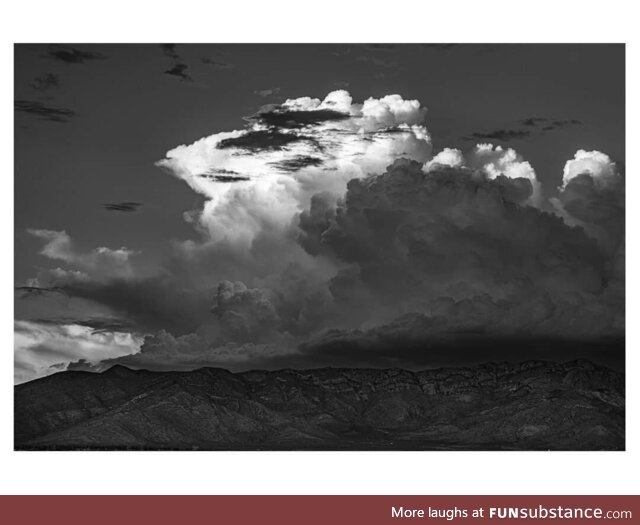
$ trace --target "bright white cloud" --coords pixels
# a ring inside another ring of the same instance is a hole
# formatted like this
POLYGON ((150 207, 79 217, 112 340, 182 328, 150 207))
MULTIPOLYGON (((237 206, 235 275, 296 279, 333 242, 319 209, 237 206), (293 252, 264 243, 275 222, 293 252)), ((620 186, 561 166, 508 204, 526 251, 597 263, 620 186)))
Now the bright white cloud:
POLYGON ((436 155, 428 162, 424 165, 424 170, 428 172, 438 167, 444 167, 459 168, 465 166, 465 160, 461 151, 457 149, 445 148, 436 155))
POLYGON ((128 333, 120 332, 96 331, 91 327, 74 324, 58 324, 16 320, 14 330, 15 383, 23 382, 59 371, 62 365, 82 359, 95 362, 138 352, 143 341, 141 337, 128 333))
POLYGON ((323 100, 307 97, 286 100, 282 105, 266 107, 246 129, 212 135, 187 146, 180 146, 168 152, 158 164, 186 182, 195 191, 205 196, 207 201, 197 220, 212 242, 222 241, 248 246, 262 230, 287 231, 295 215, 307 207, 312 195, 319 192, 328 192, 337 198, 343 195, 348 181, 381 172, 397 158, 404 157, 424 162, 431 156, 430 138, 425 125, 426 109, 416 100, 405 100, 397 94, 378 99, 370 98, 361 104, 353 103, 348 91, 340 90, 331 93, 323 100))
POLYGON ((505 149, 500 146, 494 146, 488 142, 483 144, 478 144, 467 157, 467 163, 468 167, 481 171, 490 179, 494 179, 501 175, 511 179, 523 178, 529 180, 532 186, 532 194, 530 199, 530 203, 536 205, 540 203, 541 193, 541 187, 536 175, 535 171, 529 162, 523 160, 521 155, 511 148, 505 149))
POLYGON ((585 174, 591 177, 597 189, 603 189, 610 188, 615 185, 621 180, 615 164, 608 155, 596 150, 590 151, 578 150, 575 154, 573 159, 568 160, 565 165, 563 173, 563 181, 562 188, 564 189, 571 180, 581 175, 585 174))

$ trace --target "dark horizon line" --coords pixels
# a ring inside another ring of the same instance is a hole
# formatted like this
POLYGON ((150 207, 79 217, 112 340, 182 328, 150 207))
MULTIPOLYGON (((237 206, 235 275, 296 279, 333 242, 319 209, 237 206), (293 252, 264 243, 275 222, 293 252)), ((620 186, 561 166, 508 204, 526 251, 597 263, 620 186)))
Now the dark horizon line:
POLYGON ((508 361, 504 360, 496 361, 485 361, 473 364, 472 363, 428 368, 413 369, 400 367, 350 366, 321 366, 305 368, 288 367, 271 369, 257 368, 238 371, 233 371, 227 368, 212 366, 203 366, 187 370, 154 370, 143 368, 134 368, 117 363, 102 371, 80 370, 63 370, 41 377, 20 383, 14 384, 14 388, 40 381, 48 380, 53 377, 68 373, 81 374, 102 375, 119 370, 135 373, 170 374, 188 374, 208 370, 223 372, 233 375, 240 375, 254 373, 267 373, 274 374, 284 372, 304 372, 358 370, 363 371, 397 371, 418 374, 422 372, 448 370, 473 369, 485 367, 510 365, 510 366, 536 363, 538 366, 553 365, 566 365, 575 364, 590 365, 597 368, 603 368, 615 373, 625 373, 585 357, 571 359, 554 361, 546 359, 528 359, 508 361))

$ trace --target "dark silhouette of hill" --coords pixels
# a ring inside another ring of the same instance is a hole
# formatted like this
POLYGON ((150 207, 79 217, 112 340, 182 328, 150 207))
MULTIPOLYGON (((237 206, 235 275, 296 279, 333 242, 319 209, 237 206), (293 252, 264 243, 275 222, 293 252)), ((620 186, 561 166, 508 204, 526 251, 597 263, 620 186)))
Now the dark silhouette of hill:
POLYGON ((624 450, 624 375, 583 359, 565 363, 531 361, 517 364, 493 363, 470 367, 446 368, 414 372, 398 369, 332 369, 231 372, 222 369, 205 368, 189 372, 153 372, 116 366, 103 373, 65 372, 15 386, 15 448, 21 450, 113 449, 296 450, 624 450))

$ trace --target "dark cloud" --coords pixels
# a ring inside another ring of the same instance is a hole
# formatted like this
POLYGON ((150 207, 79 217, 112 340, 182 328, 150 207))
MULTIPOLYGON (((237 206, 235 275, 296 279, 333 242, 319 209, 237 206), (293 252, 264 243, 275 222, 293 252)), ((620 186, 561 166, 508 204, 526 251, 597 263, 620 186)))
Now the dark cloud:
POLYGON ((143 205, 139 202, 121 202, 119 203, 106 203, 101 206, 108 211, 129 212, 134 212, 138 210, 138 208, 143 205))
POLYGON ((181 63, 177 63, 171 68, 165 71, 164 74, 177 77, 184 81, 188 82, 192 82, 194 80, 185 72, 188 68, 188 65, 181 63))
POLYGON ((100 53, 84 51, 70 46, 62 45, 50 45, 47 56, 53 59, 69 64, 75 64, 84 63, 85 61, 106 59, 107 57, 100 53))
POLYGON ((223 139, 217 145, 218 149, 235 148, 244 149, 249 151, 272 150, 281 150, 289 144, 305 140, 312 140, 307 137, 288 133, 284 133, 274 130, 260 130, 258 131, 250 131, 241 136, 234 138, 223 139))
POLYGON ((348 120, 350 117, 348 114, 329 109, 325 109, 305 111, 300 111, 282 110, 277 106, 263 110, 248 119, 254 120, 266 125, 293 129, 316 125, 325 122, 348 120))
POLYGON ((321 166, 324 161, 320 157, 306 156, 302 155, 297 157, 277 162, 270 164, 283 171, 295 172, 305 167, 312 166, 321 166))
POLYGON ((65 293, 63 288, 59 287, 52 287, 30 286, 16 286, 15 291, 19 293, 18 297, 22 299, 26 299, 30 298, 39 297, 52 293, 65 293))
POLYGON ((229 183, 248 181, 250 180, 250 177, 243 176, 237 175, 205 175, 200 175, 216 182, 229 183))
POLYGON ((593 340, 540 337, 497 336, 489 334, 454 333, 434 335, 428 327, 434 322, 427 316, 409 314, 389 324, 368 330, 332 330, 300 346, 301 362, 353 366, 398 367, 413 369, 423 369, 427 367, 507 361, 511 362, 529 359, 542 359, 556 361, 585 357, 619 370, 624 368, 624 339, 620 337, 604 338, 593 340))
POLYGON ((582 121, 575 119, 569 119, 567 120, 554 120, 543 128, 543 131, 549 131, 559 129, 563 129, 568 127, 582 125, 582 121))
POLYGON ((46 91, 50 89, 59 87, 59 78, 57 75, 50 73, 47 73, 35 78, 31 85, 32 88, 38 91, 46 91))
POLYGON ((74 318, 72 317, 58 317, 54 318, 29 319, 30 321, 41 324, 60 325, 76 325, 88 327, 93 329, 93 333, 114 332, 130 332, 135 330, 135 326, 128 321, 123 319, 104 317, 74 318))
POLYGON ((176 334, 182 334, 192 332, 210 319, 211 291, 187 289, 169 275, 146 278, 132 279, 110 279, 105 281, 76 279, 71 279, 64 283, 60 283, 59 287, 69 296, 92 301, 109 308, 120 318, 126 319, 141 332, 149 332, 164 329, 176 334))
POLYGON ((201 177, 207 178, 214 181, 228 183, 246 181, 250 180, 250 177, 244 176, 236 171, 227 169, 215 168, 199 175, 201 177))
POLYGON ((607 271, 607 257, 583 230, 567 226, 561 218, 523 204, 532 192, 529 180, 500 177, 489 181, 465 169, 439 169, 424 174, 419 163, 397 163, 383 175, 363 180, 350 180, 344 203, 334 211, 320 198, 313 200, 309 211, 301 215, 301 243, 310 253, 332 258, 349 265, 338 272, 329 285, 332 296, 345 317, 357 325, 373 318, 392 319, 404 312, 414 312, 429 316, 431 334, 481 331, 501 335, 526 334, 541 336, 580 337, 619 333, 621 314, 618 305, 608 303, 604 296, 607 271))
POLYGON ((72 118, 76 116, 76 114, 73 110, 51 106, 49 106, 37 101, 23 100, 16 100, 14 104, 15 110, 36 116, 41 120, 45 120, 51 122, 66 123, 70 122, 72 118))
POLYGON ((232 175, 240 175, 240 173, 236 171, 228 169, 219 168, 215 168, 211 170, 206 174, 213 175, 211 174, 232 175))
POLYGON ((581 221, 602 226, 610 231, 616 229, 621 235, 624 222, 625 207, 624 202, 623 180, 619 184, 610 188, 599 189, 589 174, 585 173, 570 180, 559 194, 559 198, 567 212, 581 221))
POLYGON ((535 127, 542 123, 549 121, 549 119, 548 118, 540 117, 528 117, 530 118, 520 119, 519 123, 526 126, 535 127))
POLYGON ((176 50, 177 45, 175 44, 161 44, 159 45, 163 52, 165 56, 167 56, 176 60, 180 60, 181 58, 178 54, 176 50))
POLYGON ((468 137, 463 137, 463 140, 492 140, 504 142, 508 142, 514 140, 520 140, 530 136, 535 133, 542 133, 552 131, 582 124, 581 120, 573 119, 562 120, 558 119, 554 120, 544 117, 529 117, 518 121, 519 124, 526 127, 525 129, 506 129, 502 128, 487 132, 477 132, 473 133, 468 137))
POLYGON ((544 117, 530 117, 528 118, 522 119, 518 122, 525 126, 541 129, 543 131, 549 131, 557 129, 561 129, 573 126, 583 125, 583 122, 577 119, 552 119, 544 117))
POLYGON ((230 69, 235 68, 233 64, 226 63, 217 61, 207 56, 200 57, 200 59, 203 64, 210 66, 216 69, 230 69))
POLYGON ((517 140, 525 138, 531 134, 530 130, 499 129, 488 132, 477 132, 472 134, 471 137, 467 137, 466 140, 494 140, 506 142, 513 140, 517 140))

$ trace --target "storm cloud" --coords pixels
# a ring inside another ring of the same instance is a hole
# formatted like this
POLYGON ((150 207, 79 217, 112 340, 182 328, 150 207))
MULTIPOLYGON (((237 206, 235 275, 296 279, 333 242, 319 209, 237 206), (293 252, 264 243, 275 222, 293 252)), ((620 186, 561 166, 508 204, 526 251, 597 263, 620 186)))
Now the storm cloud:
MULTIPOLYGON (((465 151, 447 147, 433 155, 425 106, 396 94, 354 102, 349 92, 339 89, 322 98, 302 97, 266 106, 249 116, 243 129, 218 133, 172 149, 156 165, 186 184, 203 200, 183 215, 198 234, 192 239, 172 242, 171 255, 146 276, 137 269, 133 249, 100 247, 81 251, 64 231, 30 230, 43 244, 41 254, 66 268, 45 269, 28 285, 61 290, 73 297, 103 305, 113 318, 130 320, 141 349, 126 356, 78 356, 70 368, 98 370, 119 363, 136 368, 189 369, 207 365, 240 368, 327 364, 424 365, 437 362, 459 342, 466 360, 473 348, 499 347, 505 356, 518 355, 518 341, 538 342, 619 340, 624 335, 624 181, 614 162, 602 152, 579 150, 557 176, 559 187, 551 201, 545 200, 535 168, 514 149, 483 142, 465 151)), ((540 117, 523 120, 525 127, 542 126, 540 117)))

